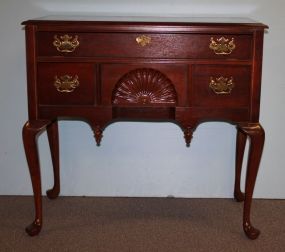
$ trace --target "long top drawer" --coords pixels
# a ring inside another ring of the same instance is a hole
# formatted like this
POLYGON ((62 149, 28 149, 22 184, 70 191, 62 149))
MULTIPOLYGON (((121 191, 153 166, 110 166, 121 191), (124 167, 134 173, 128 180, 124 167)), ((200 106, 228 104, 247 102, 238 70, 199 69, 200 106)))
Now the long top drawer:
POLYGON ((41 32, 37 32, 37 44, 38 56, 69 57, 98 57, 141 58, 198 59, 233 59, 244 60, 251 59, 252 55, 252 36, 248 34, 175 34, 131 33, 81 33, 41 32))

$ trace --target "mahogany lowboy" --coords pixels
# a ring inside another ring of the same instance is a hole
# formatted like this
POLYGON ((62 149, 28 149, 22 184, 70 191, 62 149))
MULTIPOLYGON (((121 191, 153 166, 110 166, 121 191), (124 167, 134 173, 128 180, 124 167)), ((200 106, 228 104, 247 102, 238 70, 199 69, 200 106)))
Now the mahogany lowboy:
POLYGON ((56 198, 60 192, 58 130, 57 121, 61 118, 74 118, 86 120, 92 127, 98 146, 101 142, 103 129, 113 121, 124 120, 168 121, 177 123, 183 131, 186 145, 189 146, 194 129, 203 121, 226 121, 237 126, 236 170, 235 179, 234 196, 237 201, 244 201, 243 226, 246 235, 251 239, 256 239, 260 232, 251 224, 250 213, 253 192, 264 142, 265 133, 259 122, 259 113, 263 41, 264 30, 268 26, 249 20, 231 22, 215 19, 208 21, 190 19, 176 19, 148 21, 139 20, 127 21, 107 20, 98 18, 81 21, 77 18, 65 20, 55 18, 30 20, 23 23, 26 31, 28 98, 29 119, 23 128, 23 140, 32 182, 35 204, 35 220, 25 229, 30 236, 38 234, 42 227, 41 179, 36 138, 39 132, 47 130, 53 164, 54 178, 54 187, 46 192, 50 199, 56 198), (250 138, 250 144, 244 194, 240 188, 240 179, 246 138, 250 138))

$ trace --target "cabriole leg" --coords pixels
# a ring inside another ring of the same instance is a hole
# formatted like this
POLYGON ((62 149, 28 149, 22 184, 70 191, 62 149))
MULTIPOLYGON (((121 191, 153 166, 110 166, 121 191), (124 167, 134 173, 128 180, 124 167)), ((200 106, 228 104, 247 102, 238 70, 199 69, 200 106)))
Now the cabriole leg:
POLYGON ((241 174, 243 159, 246 142, 247 137, 238 127, 237 129, 236 149, 236 158, 235 177, 234 194, 234 198, 239 202, 244 201, 245 198, 244 193, 241 192, 240 184, 241 178, 241 174))
POLYGON ((49 143, 51 154, 53 166, 54 182, 53 188, 46 191, 47 196, 49 199, 53 199, 57 198, 60 192, 60 182, 59 163, 59 147, 58 124, 55 120, 52 124, 47 127, 47 131, 49 143))
POLYGON ((38 133, 45 129, 50 122, 51 121, 29 121, 24 125, 22 134, 23 138, 24 147, 29 168, 34 195, 35 213, 35 220, 26 228, 26 232, 31 236, 35 236, 40 232, 42 225, 42 209, 41 186, 41 182, 39 162, 38 152, 37 145, 37 137, 38 133))
POLYGON ((239 125, 239 129, 250 138, 250 143, 248 160, 247 169, 246 179, 245 194, 244 211, 243 216, 243 225, 244 231, 248 238, 252 239, 256 239, 259 235, 260 231, 252 226, 250 218, 250 214, 252 199, 255 183, 263 148, 265 136, 265 133, 262 127, 259 123, 250 123, 246 124, 239 125))

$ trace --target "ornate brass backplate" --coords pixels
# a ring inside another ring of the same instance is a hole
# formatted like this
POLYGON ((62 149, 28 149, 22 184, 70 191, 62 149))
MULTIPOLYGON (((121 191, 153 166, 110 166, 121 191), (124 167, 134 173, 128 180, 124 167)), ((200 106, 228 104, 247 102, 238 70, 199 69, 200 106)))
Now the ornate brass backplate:
POLYGON ((64 93, 69 93, 74 91, 74 89, 78 87, 80 83, 79 82, 78 77, 76 74, 74 77, 69 75, 64 75, 59 77, 55 76, 54 77, 54 86, 56 87, 57 91, 64 93))
POLYGON ((234 84, 233 77, 227 78, 222 76, 217 78, 211 77, 210 76, 210 80, 209 87, 216 93, 214 94, 222 95, 226 94, 230 94, 233 88, 234 88, 234 84))
POLYGON ((66 35, 63 35, 58 38, 57 34, 56 36, 55 34, 53 44, 59 52, 64 52, 69 53, 74 51, 79 45, 78 37, 76 34, 74 38, 73 37, 68 35, 69 34, 64 34, 66 35))
POLYGON ((234 38, 233 38, 230 40, 224 37, 222 37, 218 39, 216 39, 216 42, 212 36, 210 40, 209 48, 213 50, 215 54, 220 55, 227 55, 232 53, 232 52, 236 47, 235 43, 234 42, 234 38))

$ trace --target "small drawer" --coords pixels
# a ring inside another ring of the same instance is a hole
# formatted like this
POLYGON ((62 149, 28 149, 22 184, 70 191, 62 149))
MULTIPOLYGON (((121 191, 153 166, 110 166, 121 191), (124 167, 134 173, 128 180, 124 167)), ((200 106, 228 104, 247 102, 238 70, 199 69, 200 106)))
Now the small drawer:
POLYGON ((249 59, 253 56, 251 55, 252 45, 252 36, 243 34, 239 35, 191 34, 165 34, 131 33, 69 33, 47 32, 37 32, 37 40, 38 56, 80 57, 131 58, 166 58, 175 59, 179 58, 190 59, 249 59))
POLYGON ((93 64, 85 63, 39 63, 38 66, 37 80, 38 85, 37 89, 39 100, 39 104, 50 105, 90 105, 94 104, 95 90, 95 68, 93 64))
POLYGON ((209 35, 194 35, 192 43, 190 44, 191 48, 185 50, 189 50, 189 55, 193 58, 210 59, 233 60, 250 60, 252 57, 252 36, 244 34, 235 35, 227 34, 211 34, 209 35))
POLYGON ((192 80, 193 84, 191 93, 192 101, 193 106, 200 106, 218 108, 241 107, 245 107, 249 106, 249 99, 251 80, 251 66, 240 66, 218 65, 197 65, 193 67, 192 80))
POLYGON ((101 66, 101 89, 102 105, 108 105, 130 107, 165 107, 186 106, 187 102, 187 90, 188 70, 188 66, 183 64, 105 64, 101 66))

